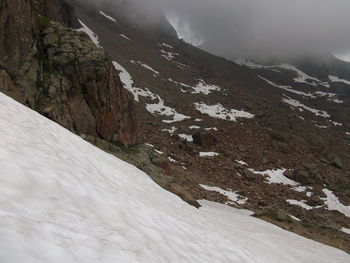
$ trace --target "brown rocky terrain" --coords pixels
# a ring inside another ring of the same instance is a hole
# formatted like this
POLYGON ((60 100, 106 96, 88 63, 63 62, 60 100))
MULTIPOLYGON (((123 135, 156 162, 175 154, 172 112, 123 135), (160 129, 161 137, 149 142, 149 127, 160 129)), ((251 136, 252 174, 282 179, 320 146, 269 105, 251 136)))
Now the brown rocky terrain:
POLYGON ((350 227, 350 218, 343 213, 328 208, 325 189, 330 189, 345 207, 350 205, 350 107, 349 86, 343 83, 334 83, 321 76, 319 81, 306 78, 289 65, 266 66, 232 61, 211 55, 176 38, 173 33, 169 34, 169 24, 149 28, 132 22, 132 17, 110 7, 100 10, 113 17, 114 21, 100 14, 99 9, 86 7, 73 1, 64 4, 58 0, 50 8, 41 7, 41 17, 26 5, 14 6, 15 2, 4 2, 0 8, 0 27, 6 23, 14 27, 10 31, 6 26, 5 37, 0 38, 0 87, 1 91, 28 105, 103 149, 135 165, 146 172, 157 183, 198 208, 197 200, 205 199, 255 211, 256 216, 299 234, 350 252, 350 236, 340 230, 350 227), (86 34, 66 27, 83 28, 75 16, 96 34, 103 49, 96 47, 86 34), (297 186, 279 182, 271 182, 271 172, 279 169, 287 179, 298 183, 304 189, 294 190, 297 186), (235 192, 245 202, 233 201, 217 191, 209 190, 208 185, 235 192), (145 145, 126 147, 119 144, 131 145, 139 143, 142 137, 137 119, 142 127, 145 145), (307 210, 299 205, 291 204, 287 200, 302 201, 312 209, 307 210), (133 81, 130 94, 124 87, 129 89, 126 73, 129 73, 133 81), (113 68, 110 59, 117 63, 119 73, 113 68), (20 43, 16 49, 9 49, 10 44, 20 43), (20 23, 13 17, 19 17, 26 22, 20 23))
POLYGON ((145 141, 154 146, 163 162, 156 162, 166 175, 163 180, 157 182, 167 189, 178 194, 177 189, 183 190, 179 196, 191 203, 195 200, 206 199, 221 202, 229 201, 225 196, 217 192, 203 189, 200 184, 230 189, 249 200, 245 204, 232 205, 256 211, 256 215, 289 230, 350 252, 349 235, 339 230, 343 227, 349 227, 349 218, 337 211, 329 211, 324 204, 325 193, 321 190, 327 188, 334 191, 344 205, 350 205, 349 178, 349 122, 349 98, 346 91, 347 87, 339 83, 330 83, 330 87, 321 83, 327 79, 321 78, 317 86, 293 80, 299 76, 297 72, 288 68, 277 68, 240 66, 235 63, 209 54, 193 47, 173 37, 135 26, 130 20, 111 10, 102 10, 117 20, 114 22, 93 10, 77 5, 76 10, 77 15, 98 37, 103 48, 108 51, 113 60, 122 65, 132 77, 134 86, 160 97, 164 104, 151 95, 139 96, 136 105, 144 131, 145 141), (238 118, 234 121, 211 117, 198 111, 193 104, 200 102, 209 105, 222 104, 224 108, 242 110, 254 114, 254 118, 238 118), (248 170, 265 171, 286 168, 285 176, 305 186, 312 187, 311 195, 305 191, 297 192, 290 186, 279 183, 266 183, 268 178, 248 170), (216 85, 221 90, 215 90, 208 94, 197 92, 193 89, 201 80, 208 84, 216 85), (323 110, 331 116, 325 118, 307 109, 293 106, 282 100, 288 98, 297 101, 310 109, 323 110), (311 206, 323 206, 317 209, 308 210, 285 201, 289 199, 294 200, 303 200, 311 206), (337 94, 337 98, 344 103, 336 103, 329 100, 327 96, 309 96, 304 94, 315 94, 316 92, 337 94), (190 118, 172 122, 176 115, 166 116, 167 107, 190 118), (217 152, 219 156, 209 157, 200 157, 199 152, 217 152), (290 92, 274 86, 275 83, 290 87, 297 92, 290 92), (158 111, 149 111, 155 104, 159 106, 158 111), (293 215, 301 221, 294 220, 288 215, 293 215), (177 187, 168 187, 175 183, 177 187), (236 162, 243 161, 248 165, 236 162), (272 82, 267 82, 263 78, 272 82))

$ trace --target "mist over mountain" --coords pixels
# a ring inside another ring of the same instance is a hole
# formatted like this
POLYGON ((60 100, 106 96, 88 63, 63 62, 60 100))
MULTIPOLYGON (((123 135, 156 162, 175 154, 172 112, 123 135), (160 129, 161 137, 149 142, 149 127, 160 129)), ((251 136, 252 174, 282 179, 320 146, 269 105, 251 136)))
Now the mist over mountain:
MULTIPOLYGON (((326 0, 298 0, 294 1, 280 0, 179 0, 135 0, 131 1, 119 0, 90 0, 90 2, 99 5, 117 5, 121 6, 132 5, 153 15, 161 12, 167 16, 180 34, 185 40, 213 53, 226 57, 241 57, 259 59, 272 57, 293 57, 311 53, 314 54, 328 52, 343 53, 350 50, 350 17, 348 13, 350 2, 345 0, 330 1, 326 0)), ((143 16, 133 17, 139 19, 142 24, 143 16)))

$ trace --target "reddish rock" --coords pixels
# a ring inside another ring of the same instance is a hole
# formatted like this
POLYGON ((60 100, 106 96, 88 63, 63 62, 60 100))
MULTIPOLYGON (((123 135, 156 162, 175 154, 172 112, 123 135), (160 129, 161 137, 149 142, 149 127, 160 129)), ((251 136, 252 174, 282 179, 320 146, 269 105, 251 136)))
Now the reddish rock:
POLYGON ((152 162, 153 164, 162 169, 167 173, 169 173, 171 169, 169 164, 168 159, 164 158, 166 157, 159 156, 154 158, 153 157, 152 162))
POLYGON ((0 70, 0 92, 1 92, 11 97, 17 101, 21 103, 23 103, 25 102, 25 98, 24 98, 22 93, 13 83, 11 79, 5 70, 0 70))
POLYGON ((98 137, 117 144, 132 145, 141 142, 142 137, 133 102, 122 85, 118 74, 102 49, 97 48, 92 42, 87 35, 65 27, 56 22, 53 24, 47 17, 57 20, 67 25, 71 25, 74 17, 74 9, 63 0, 44 1, 40 0, 18 0, 14 1, 4 0, 0 7, 0 69, 6 69, 0 71, 0 91, 29 106, 68 129, 79 134, 85 134, 98 137))

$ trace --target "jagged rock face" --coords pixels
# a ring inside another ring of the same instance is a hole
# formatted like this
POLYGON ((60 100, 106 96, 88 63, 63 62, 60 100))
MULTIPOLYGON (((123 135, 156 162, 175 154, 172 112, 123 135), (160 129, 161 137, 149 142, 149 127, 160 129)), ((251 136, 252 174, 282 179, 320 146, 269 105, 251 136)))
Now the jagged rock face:
POLYGON ((12 0, 0 0, 0 67, 5 68, 11 77, 15 76, 24 62, 25 57, 24 55, 29 53, 32 48, 34 39, 34 34, 36 25, 35 20, 35 16, 33 13, 35 3, 34 1, 12 0))
POLYGON ((70 130, 79 134, 86 134, 98 137, 111 142, 131 145, 139 143, 142 137, 133 102, 128 96, 127 92, 123 87, 116 71, 102 49, 97 48, 86 34, 67 28, 56 22, 51 22, 48 18, 38 15, 42 12, 68 24, 72 23, 73 11, 64 1, 58 0, 48 3, 44 1, 1 0, 0 8, 0 29, 5 33, 0 35, 0 68, 5 69, 0 72, 1 91, 36 110, 70 130))
POLYGON ((96 47, 85 33, 80 32, 55 24, 42 31, 42 46, 44 61, 43 70, 43 91, 39 97, 38 110, 68 128, 79 134, 89 134, 114 142, 120 142, 128 145, 138 143, 141 137, 141 133, 137 121, 133 103, 129 98, 126 90, 124 90, 117 73, 104 54, 103 50, 96 47))

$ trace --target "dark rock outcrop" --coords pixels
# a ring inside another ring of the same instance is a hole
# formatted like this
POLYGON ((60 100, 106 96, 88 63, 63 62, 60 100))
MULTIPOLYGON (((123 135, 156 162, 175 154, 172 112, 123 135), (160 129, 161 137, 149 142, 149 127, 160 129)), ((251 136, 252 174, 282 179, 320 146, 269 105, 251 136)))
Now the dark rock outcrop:
POLYGON ((24 96, 23 98, 22 93, 13 83, 7 72, 4 70, 0 70, 0 92, 4 93, 4 94, 9 96, 21 103, 24 103, 25 101, 24 96))
POLYGON ((198 145, 204 147, 202 148, 207 149, 213 146, 216 142, 216 140, 214 136, 208 133, 204 132, 198 132, 192 135, 193 139, 193 142, 198 145))
POLYGON ((118 74, 102 49, 96 47, 86 34, 66 27, 42 15, 48 15, 68 25, 72 25, 74 16, 73 9, 64 0, 55 0, 49 3, 45 1, 35 0, 26 1, 22 0, 13 1, 3 0, 0 5, 0 29, 2 33, 0 37, 0 69, 3 68, 0 78, 2 83, 1 91, 27 105, 75 133, 92 135, 114 143, 120 143, 126 145, 138 144, 142 138, 133 102, 123 87, 118 74))
POLYGON ((33 0, 29 1, 19 0, 1 0, 0 5, 0 67, 5 69, 12 78, 17 75, 23 64, 25 62, 26 54, 29 54, 33 47, 37 23, 36 22, 36 16, 33 11, 38 8, 38 2, 33 0))
POLYGON ((131 145, 140 142, 141 134, 132 100, 128 96, 127 91, 124 89, 116 71, 101 49, 96 47, 85 33, 66 28, 56 23, 42 31, 42 47, 44 60, 42 85, 44 90, 40 95, 37 106, 38 110, 54 120, 56 115, 65 116, 62 120, 69 120, 70 123, 59 123, 79 134, 89 134, 113 142, 131 145))

